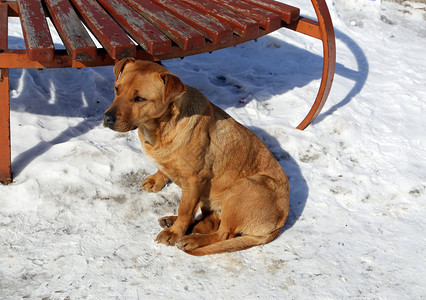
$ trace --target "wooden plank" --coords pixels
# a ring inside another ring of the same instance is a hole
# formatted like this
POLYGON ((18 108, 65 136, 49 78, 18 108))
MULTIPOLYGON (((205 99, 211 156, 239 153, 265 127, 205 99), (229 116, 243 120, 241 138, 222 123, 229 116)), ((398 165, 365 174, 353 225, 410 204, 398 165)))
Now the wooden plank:
POLYGON ((87 61, 94 60, 96 57, 97 49, 94 43, 91 39, 88 33, 82 24, 78 16, 71 5, 68 0, 44 0, 49 10, 51 18, 69 54, 73 60, 82 61, 87 61))
MULTIPOLYGON (((66 49, 57 49, 55 52, 55 56, 53 62, 41 62, 29 60, 26 50, 18 49, 8 50, 0 54, 0 65, 7 68, 31 68, 36 69, 59 68, 82 68, 87 67, 110 66, 115 65, 116 60, 111 58, 104 48, 98 48, 96 59, 88 61, 80 61, 72 60, 66 49)), ((137 48, 137 58, 144 60, 153 60, 153 56, 149 54, 141 48, 137 48)))
POLYGON ((305 17, 301 17, 298 20, 290 24, 284 24, 284 27, 312 37, 317 39, 322 40, 321 30, 320 29, 319 22, 317 21, 312 20, 305 17))
POLYGON ((180 0, 181 2, 191 6, 196 9, 205 14, 213 17, 217 19, 223 23, 231 27, 235 34, 236 34, 243 38, 257 38, 259 31, 259 27, 258 23, 253 20, 241 15, 239 15, 232 11, 224 7, 212 2, 208 0, 180 0))
POLYGON ((109 0, 97 0, 108 12, 131 36, 141 47, 149 53, 154 55, 158 55, 170 52, 171 50, 171 40, 154 26, 146 20, 126 3, 120 0, 111 1, 109 0))
POLYGON ((165 10, 160 6, 148 0, 124 0, 146 19, 153 24, 184 50, 197 49, 202 48, 205 44, 205 39, 204 35, 189 25, 165 10))
POLYGON ((46 21, 46 17, 40 0, 18 0, 19 13, 25 42, 28 54, 31 60, 44 61, 53 61, 54 49, 52 38, 46 21))
POLYGON ((269 32, 279 29, 281 26, 281 18, 279 15, 255 6, 249 3, 238 0, 209 0, 215 3, 231 10, 239 14, 241 14, 258 22, 262 28, 269 32))
MULTIPOLYGON (((10 119, 9 74, 9 70, 5 68, 3 69, 0 68, 0 182, 8 184, 12 181, 11 166, 11 153, 10 130, 10 119)), ((0 57, 2 52, 8 48, 8 7, 7 3, 0 3, 0 57)))
POLYGON ((175 0, 152 0, 157 4, 161 6, 187 23, 204 33, 207 38, 214 43, 228 43, 232 41, 233 35, 233 31, 228 27, 226 27, 215 18, 208 17, 202 14, 198 11, 189 6, 175 0))
POLYGON ((127 35, 101 6, 94 0, 71 0, 76 7, 89 28, 98 40, 110 55, 113 59, 121 59, 127 57, 134 57, 136 52, 136 46, 127 35))
POLYGON ((292 6, 273 0, 241 0, 243 1, 262 8, 269 11, 273 12, 281 16, 282 21, 283 21, 288 24, 290 24, 298 20, 300 15, 300 9, 296 7, 292 6))

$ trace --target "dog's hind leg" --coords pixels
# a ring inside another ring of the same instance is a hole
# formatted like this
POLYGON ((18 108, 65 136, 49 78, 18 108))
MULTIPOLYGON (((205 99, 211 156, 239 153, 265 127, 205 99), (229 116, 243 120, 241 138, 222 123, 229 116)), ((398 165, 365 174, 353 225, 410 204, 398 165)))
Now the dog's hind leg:
POLYGON ((196 233, 182 237, 177 243, 177 247, 182 250, 187 251, 199 248, 208 245, 215 244, 222 241, 229 239, 227 238, 232 238, 228 232, 221 230, 212 233, 206 234, 200 234, 196 233))
POLYGON ((158 171, 158 172, 154 174, 147 177, 143 182, 141 186, 142 188, 143 189, 149 192, 154 192, 154 193, 158 192, 166 185, 169 180, 169 179, 165 174, 160 171, 158 171))
MULTIPOLYGON (((189 236, 182 237, 177 246, 182 250, 187 253, 192 255, 199 256, 221 253, 237 251, 247 249, 256 246, 260 245, 265 244, 275 239, 279 234, 281 230, 280 227, 266 236, 249 236, 251 235, 238 236, 231 238, 221 240, 217 239, 216 242, 203 246, 199 246, 193 242, 195 241, 199 243, 208 239, 211 243, 213 237, 219 237, 219 235, 214 233, 205 235, 201 234, 197 234, 189 236), (185 238, 193 237, 190 241, 185 238), (194 248, 191 250, 189 249, 194 248)), ((223 239, 227 235, 223 235, 223 239)))
POLYGON ((213 211, 204 211, 202 208, 202 216, 200 220, 195 222, 192 230, 190 231, 193 233, 198 233, 205 234, 214 232, 218 230, 220 223, 220 219, 219 214, 213 211))
POLYGON ((196 255, 203 255, 241 250, 270 242, 279 234, 287 216, 285 191, 277 191, 276 184, 273 178, 261 175, 256 175, 251 177, 240 179, 231 186, 225 199, 223 204, 219 229, 216 232, 208 234, 194 234, 182 237, 178 243, 178 247, 189 254, 196 255))
MULTIPOLYGON (((202 211, 201 219, 196 221, 192 224, 188 230, 188 233, 201 233, 205 234, 207 233, 211 233, 218 230, 220 222, 220 217, 216 212, 208 211, 202 211)), ((172 226, 176 220, 178 216, 166 216, 159 219, 159 223, 162 228, 167 228, 172 226)))

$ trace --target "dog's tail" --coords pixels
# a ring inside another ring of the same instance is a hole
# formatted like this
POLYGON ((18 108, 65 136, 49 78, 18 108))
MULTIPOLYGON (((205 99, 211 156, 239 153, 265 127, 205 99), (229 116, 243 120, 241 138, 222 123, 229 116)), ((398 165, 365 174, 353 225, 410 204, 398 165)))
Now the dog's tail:
POLYGON ((237 251, 247 249, 251 247, 268 243, 275 239, 279 234, 282 228, 279 228, 272 232, 266 236, 250 236, 248 235, 244 236, 240 236, 211 244, 206 246, 191 250, 183 250, 187 253, 195 256, 199 256, 229 252, 237 251))

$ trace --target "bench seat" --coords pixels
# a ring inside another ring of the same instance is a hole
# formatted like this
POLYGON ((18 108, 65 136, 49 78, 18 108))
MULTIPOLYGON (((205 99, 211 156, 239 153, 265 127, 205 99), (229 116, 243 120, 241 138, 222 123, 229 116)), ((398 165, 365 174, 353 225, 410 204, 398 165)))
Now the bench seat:
MULTIPOLYGON (((112 60, 117 60, 126 57, 137 57, 155 61, 208 52, 236 45, 262 36, 287 25, 299 21, 299 9, 295 7, 271 0, 265 1, 253 0, 115 0, 19 0, 9 4, 21 20, 27 52, 28 60, 41 63, 49 67, 89 66, 102 64, 106 54, 97 49, 88 32, 90 31, 112 60), (55 51, 46 18, 51 20, 60 36, 71 61, 55 59, 55 51)), ((111 64, 110 60, 103 63, 104 65, 111 64)), ((9 67, 14 67, 12 61, 9 67)))

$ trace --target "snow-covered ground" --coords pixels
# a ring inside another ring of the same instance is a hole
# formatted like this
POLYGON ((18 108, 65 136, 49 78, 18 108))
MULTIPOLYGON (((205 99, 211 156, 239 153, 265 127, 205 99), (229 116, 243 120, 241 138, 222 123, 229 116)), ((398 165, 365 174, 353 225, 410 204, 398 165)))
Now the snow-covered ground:
MULTIPOLYGON (((272 243, 240 252, 193 258, 174 247, 155 244, 154 239, 160 230, 157 218, 176 213, 181 190, 172 183, 156 195, 140 190, 142 180, 157 169, 142 154, 136 132, 121 134, 101 127, 102 115, 113 99, 113 76, 111 67, 76 70, 11 70, 11 102, 12 160, 15 178, 12 185, 0 187, 0 294, 2 299, 235 299, 419 299, 426 298, 426 220, 425 216, 426 170, 426 4, 419 2, 398 3, 363 0, 328 0, 336 31, 337 43, 337 69, 333 88, 328 101, 318 119, 303 132, 294 129, 308 111, 317 92, 322 66, 322 44, 308 37, 283 29, 257 41, 213 53, 163 62, 165 66, 188 84, 199 88, 207 97, 257 134, 272 151, 290 178, 291 190, 291 212, 282 234, 272 243)), ((10 20, 10 47, 20 48, 24 45, 17 20, 10 20)), ((308 0, 286 1, 300 7, 304 15, 314 16, 308 0)))

